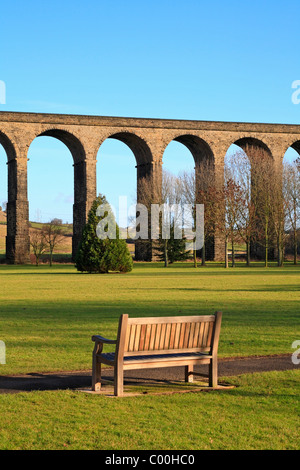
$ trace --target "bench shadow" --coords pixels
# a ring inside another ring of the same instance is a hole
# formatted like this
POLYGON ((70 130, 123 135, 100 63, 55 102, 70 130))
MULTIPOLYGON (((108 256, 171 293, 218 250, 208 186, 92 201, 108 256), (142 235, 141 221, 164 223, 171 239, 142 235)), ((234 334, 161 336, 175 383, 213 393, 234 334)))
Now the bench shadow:
MULTIPOLYGON (((64 375, 56 374, 29 374, 25 376, 0 376, 0 394, 7 393, 14 393, 39 391, 71 390, 91 387, 92 377, 91 372, 81 373, 64 375)), ((124 385, 155 385, 159 384, 164 385, 170 385, 174 383, 174 379, 163 379, 150 376, 132 376, 124 376, 124 385)), ((103 374, 102 379, 104 383, 113 384, 113 375, 103 374)))
POLYGON ((11 377, 13 376, 0 376, 0 393, 27 392, 33 391, 62 390, 72 389, 76 388, 89 386, 91 383, 91 374, 85 374, 77 373, 79 374, 66 375, 68 376, 49 374, 29 374, 25 376, 11 377))
MULTIPOLYGON (((33 373, 22 376, 0 376, 0 394, 4 394, 37 391, 43 391, 91 389, 92 377, 92 370, 66 373, 33 373)), ((222 381, 234 376, 270 371, 291 370, 298 368, 299 366, 292 363, 290 359, 290 355, 280 357, 262 358, 242 358, 223 360, 219 360, 219 380, 222 381)), ((187 385, 184 381, 184 367, 171 367, 167 371, 164 369, 157 369, 126 371, 124 378, 124 385, 131 386, 148 387, 157 386, 161 388, 169 386, 178 389, 183 386, 187 385)), ((195 383, 196 387, 198 381, 203 381, 202 375, 207 375, 208 371, 208 365, 196 365, 195 370, 200 376, 195 375, 195 383)), ((113 385, 113 370, 104 368, 102 372, 102 376, 103 384, 113 385)))

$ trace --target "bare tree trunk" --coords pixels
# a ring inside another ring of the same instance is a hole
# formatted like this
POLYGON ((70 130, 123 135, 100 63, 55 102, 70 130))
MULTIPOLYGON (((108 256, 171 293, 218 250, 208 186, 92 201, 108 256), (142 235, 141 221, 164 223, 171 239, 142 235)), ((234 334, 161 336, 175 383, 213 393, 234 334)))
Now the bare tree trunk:
POLYGON ((235 267, 235 253, 234 242, 232 239, 232 267, 235 267))
POLYGON ((164 247, 164 260, 165 264, 163 265, 166 267, 168 267, 168 255, 167 244, 167 240, 165 240, 164 247))
POLYGON ((197 268, 197 251, 195 250, 193 250, 194 265, 195 268, 197 268))
POLYGON ((228 238, 229 237, 225 236, 225 268, 228 268, 228 238))
POLYGON ((268 251, 269 247, 268 234, 268 226, 266 223, 265 228, 265 267, 268 267, 268 251))
POLYGON ((297 240, 297 230, 298 229, 294 228, 294 265, 297 265, 297 250, 298 246, 296 245, 298 245, 297 240))
POLYGON ((50 248, 50 266, 52 266, 53 254, 53 249, 50 248))
POLYGON ((284 248, 284 244, 282 242, 281 249, 281 266, 285 265, 284 264, 285 256, 284 257, 285 252, 284 248))
POLYGON ((283 266, 284 254, 283 237, 281 232, 279 232, 277 240, 277 251, 278 249, 277 264, 280 268, 281 267, 283 266))
POLYGON ((202 254, 202 266, 206 266, 206 256, 205 243, 205 239, 203 243, 202 254))
POLYGON ((277 265, 279 268, 282 264, 281 263, 281 248, 280 235, 278 235, 277 240, 277 252, 278 250, 277 257, 277 265))
POLYGON ((246 263, 247 267, 250 267, 250 243, 248 240, 246 243, 246 263))
POLYGON ((297 265, 297 255, 298 241, 297 224, 297 214, 296 203, 294 200, 294 225, 293 223, 294 229, 294 265, 297 265))

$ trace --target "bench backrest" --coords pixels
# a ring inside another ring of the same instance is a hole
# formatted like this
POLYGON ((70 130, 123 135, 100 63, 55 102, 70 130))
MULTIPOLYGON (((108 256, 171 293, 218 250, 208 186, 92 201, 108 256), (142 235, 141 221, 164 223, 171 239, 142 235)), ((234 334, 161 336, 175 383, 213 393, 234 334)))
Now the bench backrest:
POLYGON ((153 354, 195 352, 209 352, 210 354, 217 353, 221 322, 222 313, 217 311, 214 315, 192 316, 158 317, 129 318, 127 314, 120 317, 117 349, 119 355, 131 356, 153 354))

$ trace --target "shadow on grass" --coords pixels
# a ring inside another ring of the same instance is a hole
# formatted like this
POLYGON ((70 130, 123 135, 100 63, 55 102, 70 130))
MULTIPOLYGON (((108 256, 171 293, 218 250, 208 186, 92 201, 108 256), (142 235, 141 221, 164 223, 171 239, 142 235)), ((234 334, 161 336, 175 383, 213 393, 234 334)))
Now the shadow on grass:
POLYGON ((299 275, 300 271, 300 266, 288 265, 283 267, 271 266, 267 268, 260 266, 245 267, 241 266, 227 269, 220 265, 211 265, 208 267, 201 267, 195 268, 191 265, 180 263, 172 265, 166 268, 163 264, 155 263, 138 263, 134 265, 133 271, 126 273, 112 272, 103 274, 82 272, 77 271, 74 265, 66 265, 60 264, 51 266, 47 265, 36 266, 34 265, 0 265, 0 275, 15 276, 20 275, 24 276, 31 275, 53 275, 76 276, 80 275, 85 277, 90 276, 103 276, 107 277, 116 275, 130 277, 176 277, 184 275, 195 276, 216 277, 228 276, 232 277, 239 276, 273 276, 282 275, 283 272, 292 275, 299 275))
MULTIPOLYGON (((86 388, 91 389, 91 370, 84 371, 41 373, 30 373, 26 375, 12 376, 0 376, 0 393, 12 393, 36 391, 78 389, 86 388)), ((187 390, 192 387, 208 387, 208 365, 197 365, 194 370, 195 372, 194 382, 190 383, 184 382, 184 366, 169 367, 162 369, 155 369, 126 371, 123 384, 127 387, 137 387, 148 388, 154 392, 165 390, 172 391, 187 390)), ((288 355, 276 357, 269 356, 263 357, 243 357, 230 360, 223 359, 219 359, 219 376, 218 383, 221 385, 230 385, 238 388, 239 386, 233 377, 248 374, 259 374, 264 372, 279 371, 296 370, 297 366, 292 363, 288 355)), ((103 385, 113 385, 113 369, 104 367, 102 371, 102 378, 101 380, 103 385)), ((266 396, 265 390, 256 395, 266 396)), ((255 382, 255 377, 252 375, 253 379, 255 382)), ((242 394, 247 393, 242 390, 242 394)))
MULTIPOLYGON (((82 371, 84 372, 64 373, 33 373, 22 376, 0 376, 0 393, 12 393, 38 391, 63 390, 86 388, 86 387, 91 388, 92 376, 90 371, 82 371)), ((153 386, 157 385, 164 386, 169 386, 173 384, 175 378, 169 379, 155 378, 153 374, 148 377, 147 372, 141 376, 132 376, 124 378, 124 385, 136 385, 153 386)), ((103 369, 102 379, 103 383, 108 383, 113 385, 113 372, 103 369)), ((181 374, 183 378, 183 373, 181 374)))
POLYGON ((160 291, 164 290, 169 291, 171 290, 193 292, 203 291, 212 292, 222 292, 220 291, 227 292, 276 292, 280 291, 289 292, 300 291, 300 287, 299 283, 294 285, 279 285, 273 286, 273 285, 251 288, 247 288, 243 287, 234 289, 230 288, 219 289, 211 288, 206 286, 202 288, 201 286, 196 288, 192 287, 191 288, 187 287, 166 287, 168 288, 162 287, 157 287, 153 288, 147 287, 148 288, 139 287, 139 290, 154 291, 160 291))

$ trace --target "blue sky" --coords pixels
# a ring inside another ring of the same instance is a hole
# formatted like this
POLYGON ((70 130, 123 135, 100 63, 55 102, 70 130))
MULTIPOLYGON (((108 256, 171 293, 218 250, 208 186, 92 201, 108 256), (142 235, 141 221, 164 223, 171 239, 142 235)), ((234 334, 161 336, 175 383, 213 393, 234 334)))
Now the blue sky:
MULTIPOLYGON (((6 82, 6 104, 0 104, 0 110, 9 111, 40 112, 183 119, 286 123, 300 124, 300 105, 292 104, 292 82, 300 79, 299 44, 299 0, 222 1, 182 0, 88 0, 84 1, 72 0, 44 2, 33 0, 2 0, 0 8, 0 79, 6 82)), ((35 139, 29 151, 28 171, 30 218, 45 220, 57 216, 71 222, 73 189, 72 158, 64 145, 49 137, 35 139), (58 162, 59 173, 53 173, 54 162, 58 162)), ((112 204, 116 204, 116 195, 128 195, 131 201, 135 192, 135 160, 129 149, 123 144, 111 140, 105 142, 99 152, 97 170, 98 191, 104 193, 112 204)), ((182 145, 172 143, 165 152, 164 163, 166 168, 173 172, 193 167, 192 157, 182 145)), ((0 147, 0 203, 6 199, 6 182, 7 174, 4 151, 0 147)))

